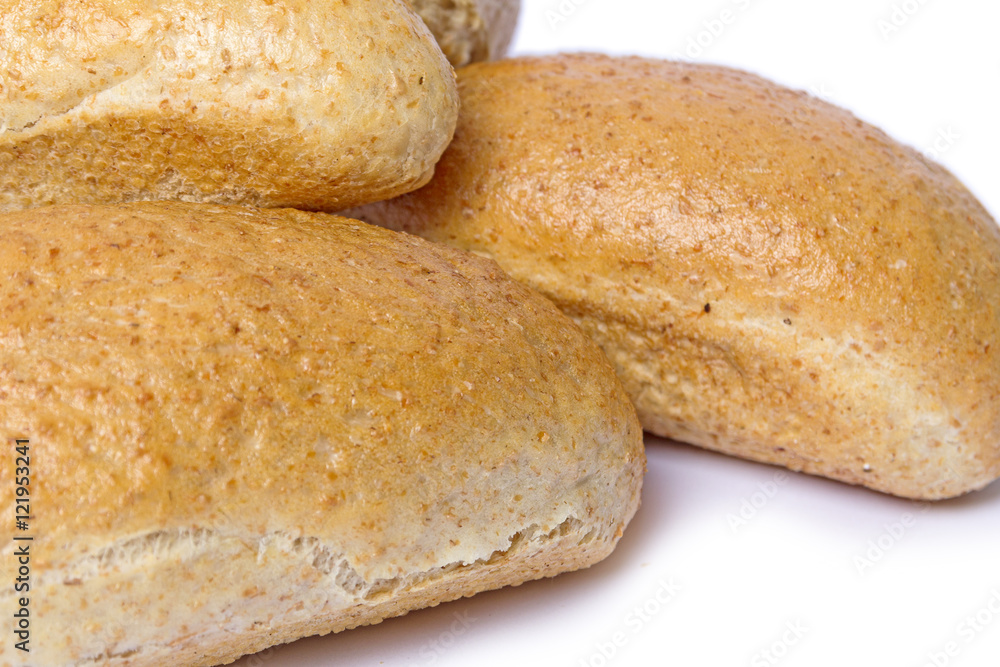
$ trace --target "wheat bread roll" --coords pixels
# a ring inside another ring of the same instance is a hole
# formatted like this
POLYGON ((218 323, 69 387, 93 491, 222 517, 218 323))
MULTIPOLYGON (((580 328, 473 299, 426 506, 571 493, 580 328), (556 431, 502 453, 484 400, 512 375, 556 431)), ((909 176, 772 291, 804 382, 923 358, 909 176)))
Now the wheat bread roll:
POLYGON ((431 30, 449 61, 457 68, 476 62, 499 59, 505 55, 513 38, 520 10, 521 0, 411 0, 411 4, 431 30))
MULTIPOLYGON (((508 278, 492 261, 332 215, 182 203, 142 203, 126 205, 46 207, 0 216, 0 430, 11 452, 17 437, 30 440, 32 665, 212 665, 304 636, 339 631, 482 591, 588 566, 609 555, 636 509, 644 464, 641 428, 625 393, 601 350, 547 300, 508 278)), ((12 466, 0 467, 0 509, 15 517, 12 466)), ((24 664, 24 657, 8 640, 0 644, 0 665, 24 664)), ((5 585, 0 613, 12 619, 18 595, 5 585)), ((4 564, 13 562, 11 540, 1 546, 4 564)))
POLYGON ((1000 474, 1000 232, 987 211, 948 171, 843 110, 747 73, 721 67, 592 55, 563 55, 475 65, 458 72, 462 111, 456 136, 429 185, 415 193, 354 212, 358 217, 492 257, 511 275, 544 293, 598 341, 617 369, 648 431, 708 448, 913 498, 940 499, 983 487, 1000 474))
POLYGON ((167 199, 330 211, 407 192, 425 183, 452 135, 458 109, 453 72, 425 25, 402 0, 351 2, 291 0, 224 0, 212 3, 189 0, 98 2, 94 0, 44 1, 6 1, 0 12, 0 211, 62 203, 105 203, 167 199))

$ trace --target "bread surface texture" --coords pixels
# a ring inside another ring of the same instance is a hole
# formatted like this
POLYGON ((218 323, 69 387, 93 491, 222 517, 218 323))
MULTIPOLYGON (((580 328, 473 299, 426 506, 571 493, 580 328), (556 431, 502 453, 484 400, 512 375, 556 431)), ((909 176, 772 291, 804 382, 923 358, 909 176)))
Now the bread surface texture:
POLYGON ((431 30, 449 61, 457 68, 476 62, 499 59, 505 55, 514 35, 520 10, 521 0, 412 0, 412 5, 431 30))
POLYGON ((425 25, 403 0, 351 2, 292 0, 223 0, 211 3, 189 0, 98 2, 94 0, 44 1, 8 0, 0 4, 0 211, 63 203, 110 203, 165 199, 330 211, 401 194, 425 184, 453 133, 457 111, 454 73, 425 25))
POLYGON ((940 499, 983 487, 1000 474, 1000 232, 984 207, 945 169, 835 106, 744 72, 712 66, 582 54, 518 59, 475 65, 458 71, 463 108, 455 139, 429 185, 412 194, 354 212, 361 218, 492 257, 511 275, 547 295, 597 340, 615 365, 648 432, 911 498, 940 499))
MULTIPOLYGON (((601 350, 547 300, 505 276, 492 261, 333 215, 182 203, 137 203, 128 205, 47 207, 0 215, 0 397, 0 427, 5 444, 24 437, 31 446, 32 556, 33 665, 213 665, 308 635, 335 632, 482 591, 588 566, 609 555, 636 509, 644 466, 641 428, 627 396, 601 350)), ((12 470, 2 467, 0 509, 15 515, 12 470)), ((0 645, 0 665, 26 664, 9 641, 0 645)), ((12 618, 17 598, 10 587, 0 595, 0 613, 12 618)), ((3 544, 3 563, 13 563, 12 546, 3 544)))

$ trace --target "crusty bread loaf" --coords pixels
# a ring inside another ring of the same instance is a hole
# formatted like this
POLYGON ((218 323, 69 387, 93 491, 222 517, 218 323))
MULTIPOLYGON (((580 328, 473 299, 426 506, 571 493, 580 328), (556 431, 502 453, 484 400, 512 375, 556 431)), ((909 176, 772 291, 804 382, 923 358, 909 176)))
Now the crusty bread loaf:
POLYGON ((615 365, 649 432, 907 497, 939 499, 982 487, 1000 475, 1000 234, 992 217, 949 172, 839 108, 743 72, 711 66, 579 55, 511 60, 466 68, 458 74, 463 108, 455 138, 430 185, 415 193, 356 213, 365 219, 493 257, 508 273, 546 294, 598 341, 615 365))
POLYGON ((457 68, 471 63, 502 58, 506 53, 514 34, 520 9, 520 0, 411 0, 413 6, 430 28, 448 59, 457 68))
MULTIPOLYGON (((30 439, 33 543, 30 606, 34 626, 30 665, 211 665, 306 635, 338 631, 480 591, 587 566, 609 555, 636 508, 644 463, 640 426, 626 395, 603 353, 547 300, 507 278, 492 261, 335 216, 176 203, 50 207, 0 215, 0 435, 12 452, 14 438, 30 439)), ((0 466, 0 507, 12 521, 15 514, 11 465, 0 466)), ((24 664, 8 637, 0 646, 0 665, 24 664)), ((8 586, 0 597, 0 613, 11 620, 16 596, 8 586)), ((4 564, 13 562, 9 539, 1 547, 4 564)))
POLYGON ((164 0, 160 2, 72 0, 67 2, 12 0, 0 10, 0 211, 56 203, 99 203, 163 199, 334 210, 407 192, 425 183, 452 135, 458 109, 453 73, 425 25, 402 0, 347 2, 292 0, 164 0))

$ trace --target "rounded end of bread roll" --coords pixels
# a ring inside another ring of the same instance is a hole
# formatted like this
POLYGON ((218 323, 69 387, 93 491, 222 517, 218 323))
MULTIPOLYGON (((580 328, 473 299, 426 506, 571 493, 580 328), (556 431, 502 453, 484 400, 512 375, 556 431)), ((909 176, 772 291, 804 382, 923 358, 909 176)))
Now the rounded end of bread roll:
POLYGON ((505 55, 514 36, 520 10, 520 0, 412 0, 412 5, 431 30, 449 61, 457 68, 476 62, 500 59, 505 55))
POLYGON ((295 0, 200 3, 192 0, 171 0, 154 4, 132 1, 111 3, 15 4, 0 22, 0 71, 13 72, 18 83, 0 89, 0 212, 59 203, 99 204, 170 199, 184 201, 331 211, 408 192, 426 183, 453 134, 458 105, 454 74, 425 24, 400 0, 336 3, 295 0))
POLYGON ((745 72, 714 66, 582 54, 513 59, 473 65, 458 71, 463 110, 455 137, 429 186, 406 196, 353 211, 356 217, 490 256, 514 277, 544 293, 598 341, 617 369, 649 432, 910 498, 943 499, 981 488, 1000 476, 1000 231, 992 217, 964 186, 943 168, 837 107, 745 72))
MULTIPOLYGON (((213 665, 302 636, 340 631, 482 591, 588 566, 609 555, 638 506, 644 463, 642 433, 633 408, 602 352, 546 299, 510 279, 492 261, 347 219, 292 211, 162 203, 96 207, 51 207, 0 215, 0 306, 6 314, 0 323, 0 438, 30 440, 32 468, 32 603, 34 665, 213 665)), ((0 509, 14 515, 14 484, 2 484, 0 509)), ((0 595, 0 613, 13 614, 17 595, 9 588, 0 595)), ((15 659, 13 645, 0 645, 0 663, 15 659)))

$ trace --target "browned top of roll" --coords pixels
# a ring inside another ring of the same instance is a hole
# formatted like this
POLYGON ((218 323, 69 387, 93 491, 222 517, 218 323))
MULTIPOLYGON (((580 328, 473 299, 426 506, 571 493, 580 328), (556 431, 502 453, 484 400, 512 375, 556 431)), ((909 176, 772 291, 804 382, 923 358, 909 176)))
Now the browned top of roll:
MULTIPOLYGON (((632 407, 601 351, 545 299, 511 280, 490 261, 344 218, 286 210, 261 210, 172 203, 53 207, 0 215, 0 424, 4 438, 29 437, 34 447, 32 483, 45 540, 33 560, 37 575, 150 532, 202 529, 249 539, 277 532, 319 540, 345 556, 366 581, 489 557, 528 524, 591 516, 611 538, 634 509, 643 465, 641 433, 632 407)), ((5 474, 0 503, 13 516, 12 480, 5 474)))
POLYGON ((455 138, 431 183, 415 193, 364 209, 363 218, 494 257, 511 274, 539 289, 599 336, 629 387, 647 429, 708 444, 729 438, 757 439, 745 452, 774 461, 774 447, 798 449, 792 466, 819 472, 821 461, 837 461, 823 473, 897 492, 938 497, 980 485, 1000 473, 1000 231, 986 210, 948 171, 839 108, 747 73, 721 67, 594 55, 562 55, 473 65, 458 72, 463 109, 455 138), (692 349, 705 367, 681 369, 718 392, 701 401, 667 387, 670 376, 656 364, 694 359, 692 349), (950 464, 959 471, 951 482, 930 473, 950 464), (829 423, 810 413, 812 400, 817 411, 830 410, 829 423), (650 355, 646 361, 628 355, 640 348, 650 355), (865 461, 887 465, 862 472, 865 461), (621 326, 633 333, 612 341, 621 326), (853 439, 856 450, 840 454, 853 439))

